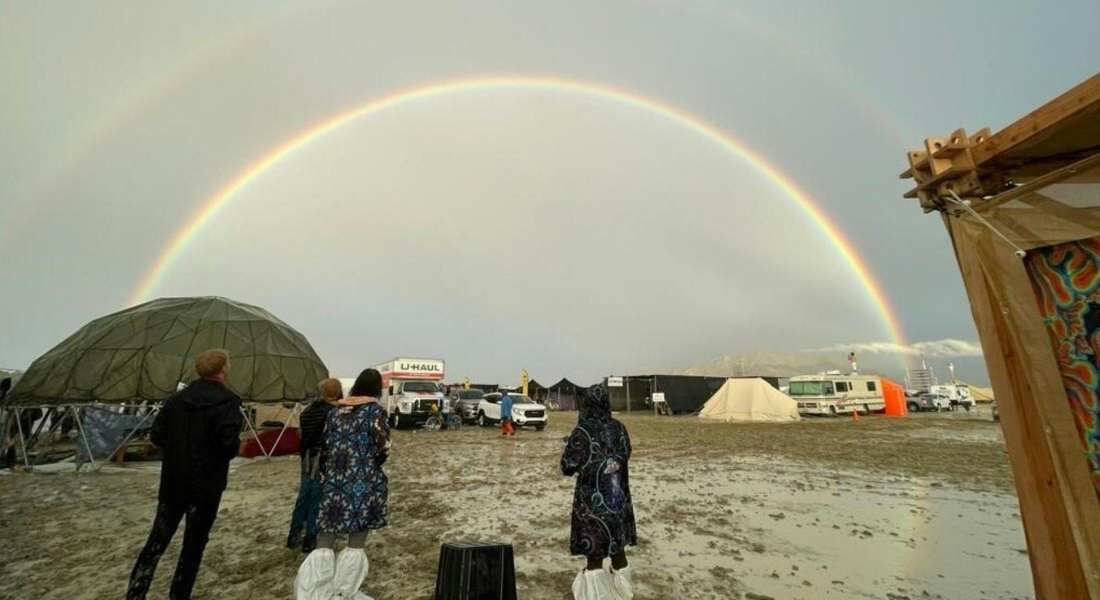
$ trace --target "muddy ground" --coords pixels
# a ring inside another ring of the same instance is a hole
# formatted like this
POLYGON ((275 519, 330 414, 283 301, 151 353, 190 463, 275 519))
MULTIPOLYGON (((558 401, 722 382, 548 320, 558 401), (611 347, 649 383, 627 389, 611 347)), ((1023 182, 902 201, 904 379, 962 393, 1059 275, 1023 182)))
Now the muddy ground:
MULTIPOLYGON (((629 555, 636 573, 637 597, 656 599, 764 598, 1001 599, 1032 598, 1028 558, 1007 460, 997 424, 972 415, 923 415, 908 419, 810 420, 792 424, 706 424, 690 417, 623 416, 635 448, 631 475, 640 543, 629 555)), ((562 441, 574 422, 570 414, 552 414, 552 425, 544 432, 523 431, 514 439, 501 439, 492 431, 470 426, 456 432, 399 431, 395 434, 393 455, 387 467, 391 483, 390 527, 369 539, 370 572, 364 589, 377 600, 430 599, 441 542, 463 540, 500 541, 515 544, 520 598, 525 600, 568 599, 570 582, 583 561, 568 556, 568 515, 573 483, 557 471, 562 441)), ((130 567, 144 540, 153 515, 157 481, 154 463, 88 474, 0 474, 0 598, 87 600, 123 597, 130 567)), ((283 547, 298 478, 297 458, 236 461, 196 589, 196 599, 290 599, 300 555, 283 547)), ((180 539, 179 534, 161 563, 151 598, 165 598, 180 539)))

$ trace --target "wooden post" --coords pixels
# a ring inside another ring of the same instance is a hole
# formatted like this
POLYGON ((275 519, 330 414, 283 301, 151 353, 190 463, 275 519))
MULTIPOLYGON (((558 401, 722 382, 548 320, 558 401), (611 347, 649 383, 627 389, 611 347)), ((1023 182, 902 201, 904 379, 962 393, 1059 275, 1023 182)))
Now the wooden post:
POLYGON ((952 240, 1000 410, 1000 421, 1011 461, 1027 540, 1037 600, 1083 599, 1100 600, 1100 503, 1082 452, 1056 360, 1023 263, 1008 244, 995 237, 985 225, 960 217, 944 216, 952 240))

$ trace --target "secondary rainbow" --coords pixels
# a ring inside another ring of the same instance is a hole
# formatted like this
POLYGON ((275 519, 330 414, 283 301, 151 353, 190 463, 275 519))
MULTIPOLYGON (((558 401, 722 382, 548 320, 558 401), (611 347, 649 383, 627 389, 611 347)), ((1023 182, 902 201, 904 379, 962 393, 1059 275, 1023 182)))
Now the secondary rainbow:
POLYGON ((208 221, 243 189, 274 165, 286 159, 299 150, 345 124, 413 101, 465 92, 514 89, 527 90, 542 90, 591 96, 613 101, 655 114, 678 124, 700 135, 745 161, 785 193, 821 230, 861 282, 892 338, 901 345, 906 343, 896 315, 884 291, 852 244, 820 206, 789 177, 729 134, 700 118, 668 104, 630 91, 599 83, 549 77, 529 77, 499 76, 452 80, 425 84, 399 90, 328 118, 292 137, 256 160, 207 200, 185 224, 173 234, 133 292, 130 301, 136 304, 151 298, 165 275, 186 249, 189 243, 208 221))

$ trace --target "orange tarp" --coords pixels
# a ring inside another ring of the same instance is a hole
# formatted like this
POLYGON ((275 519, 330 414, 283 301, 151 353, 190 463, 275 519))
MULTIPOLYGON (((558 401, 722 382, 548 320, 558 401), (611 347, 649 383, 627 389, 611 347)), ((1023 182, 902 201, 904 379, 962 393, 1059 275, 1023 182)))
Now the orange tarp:
POLYGON ((885 414, 888 416, 907 416, 908 413, 907 408, 905 391, 903 387, 893 381, 883 378, 882 383, 885 406, 885 414))

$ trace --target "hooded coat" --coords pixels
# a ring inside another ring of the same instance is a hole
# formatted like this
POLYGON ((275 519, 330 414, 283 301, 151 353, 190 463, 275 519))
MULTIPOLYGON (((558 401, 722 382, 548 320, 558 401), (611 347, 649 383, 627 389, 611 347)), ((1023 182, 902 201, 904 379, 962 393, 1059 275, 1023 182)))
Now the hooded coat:
POLYGON ((606 388, 602 386, 594 386, 588 390, 583 402, 578 423, 569 438, 561 460, 561 468, 564 475, 577 477, 572 511, 570 547, 571 554, 595 558, 604 558, 621 553, 627 545, 636 545, 636 527, 630 490, 628 464, 631 453, 631 444, 627 430, 620 422, 612 418, 606 388))
POLYGON ((226 486, 229 462, 237 455, 240 444, 239 435, 243 421, 240 398, 220 382, 200 378, 168 399, 157 414, 151 430, 151 439, 163 452, 159 494, 160 502, 178 505, 218 502, 226 486))

